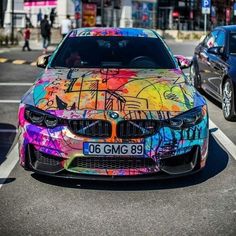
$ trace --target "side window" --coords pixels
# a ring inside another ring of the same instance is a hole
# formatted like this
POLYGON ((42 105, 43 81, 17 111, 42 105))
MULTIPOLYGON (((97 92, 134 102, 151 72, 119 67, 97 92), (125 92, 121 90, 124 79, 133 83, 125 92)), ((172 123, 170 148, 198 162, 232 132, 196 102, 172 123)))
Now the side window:
POLYGON ((236 32, 232 32, 230 33, 229 44, 229 52, 235 54, 236 54, 236 32))
POLYGON ((219 31, 214 31, 212 32, 208 35, 204 41, 204 46, 208 48, 214 47, 215 45, 216 40, 217 36, 217 35, 219 31))
POLYGON ((215 46, 224 46, 225 44, 225 32, 223 31, 219 31, 219 32, 216 39, 214 47, 215 46))

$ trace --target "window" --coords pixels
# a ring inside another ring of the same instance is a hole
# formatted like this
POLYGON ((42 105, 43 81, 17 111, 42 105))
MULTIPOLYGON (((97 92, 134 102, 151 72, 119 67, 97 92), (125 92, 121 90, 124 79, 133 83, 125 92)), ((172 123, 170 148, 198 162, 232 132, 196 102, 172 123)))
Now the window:
POLYGON ((219 31, 219 34, 218 32, 217 36, 214 46, 216 46, 221 47, 225 45, 225 32, 223 31, 219 31))
POLYGON ((232 32, 230 33, 229 42, 229 52, 233 54, 236 54, 236 32, 232 32))
POLYGON ((78 37, 68 36, 59 49, 50 65, 52 67, 86 68, 100 68, 104 67, 109 68, 149 68, 172 69, 177 67, 172 56, 163 43, 159 38, 155 38, 123 36, 82 36, 78 37))
POLYGON ((217 35, 219 31, 215 31, 211 32, 205 39, 204 42, 204 46, 208 48, 214 47, 215 46, 215 42, 217 37, 217 35))

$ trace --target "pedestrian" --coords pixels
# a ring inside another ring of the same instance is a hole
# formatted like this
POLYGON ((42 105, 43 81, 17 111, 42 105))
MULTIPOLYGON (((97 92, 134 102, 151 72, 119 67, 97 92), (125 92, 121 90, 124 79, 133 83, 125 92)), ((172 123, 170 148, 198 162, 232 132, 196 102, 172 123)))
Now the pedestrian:
POLYGON ((50 19, 51 27, 52 29, 55 19, 56 15, 55 10, 55 8, 52 8, 50 14, 50 19))
POLYGON ((40 8, 39 11, 37 15, 37 26, 39 26, 42 20, 42 12, 40 8))
POLYGON ((72 28, 72 20, 71 22, 70 17, 71 16, 67 15, 66 19, 63 19, 61 25, 61 32, 63 39, 67 34, 68 33, 69 33, 72 28))
POLYGON ((46 15, 44 15, 44 19, 42 20, 40 25, 41 31, 41 35, 43 39, 43 50, 44 48, 43 52, 44 54, 47 53, 47 49, 49 45, 50 41, 51 32, 51 28, 49 23, 48 20, 48 16, 46 15))
POLYGON ((26 47, 28 51, 32 51, 31 50, 29 46, 29 44, 30 36, 31 32, 28 25, 26 24, 23 34, 24 40, 24 44, 22 50, 22 51, 26 51, 25 50, 26 47))

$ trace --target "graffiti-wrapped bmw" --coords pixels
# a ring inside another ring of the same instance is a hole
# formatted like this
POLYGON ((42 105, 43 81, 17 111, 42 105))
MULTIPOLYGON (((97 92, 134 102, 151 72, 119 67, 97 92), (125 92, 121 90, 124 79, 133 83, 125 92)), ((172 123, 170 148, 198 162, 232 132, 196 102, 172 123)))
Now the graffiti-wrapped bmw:
POLYGON ((19 110, 19 142, 20 164, 27 169, 43 174, 65 177, 84 178, 107 178, 111 177, 121 179, 140 177, 152 178, 176 176, 195 172, 205 167, 208 150, 208 116, 206 102, 202 96, 189 84, 181 69, 188 64, 184 57, 174 58, 168 48, 156 33, 150 30, 118 28, 86 28, 72 30, 51 56, 43 56, 38 61, 38 66, 46 68, 31 88, 22 98, 19 110), (184 58, 184 66, 180 63, 184 58))

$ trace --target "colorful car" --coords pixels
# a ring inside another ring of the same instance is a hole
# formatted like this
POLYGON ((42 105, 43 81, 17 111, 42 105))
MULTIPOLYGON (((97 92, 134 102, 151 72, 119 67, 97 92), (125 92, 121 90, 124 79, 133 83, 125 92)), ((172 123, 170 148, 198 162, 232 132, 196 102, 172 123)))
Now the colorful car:
POLYGON ((41 75, 23 97, 19 109, 19 144, 20 164, 25 168, 41 174, 70 178, 89 179, 141 179, 174 177, 197 172, 205 166, 208 152, 208 115, 206 101, 189 82, 182 69, 190 66, 190 62, 182 56, 174 57, 165 43, 155 31, 143 29, 127 28, 82 28, 72 30, 60 44, 53 54, 41 56, 38 60, 37 65, 45 69, 41 75))

